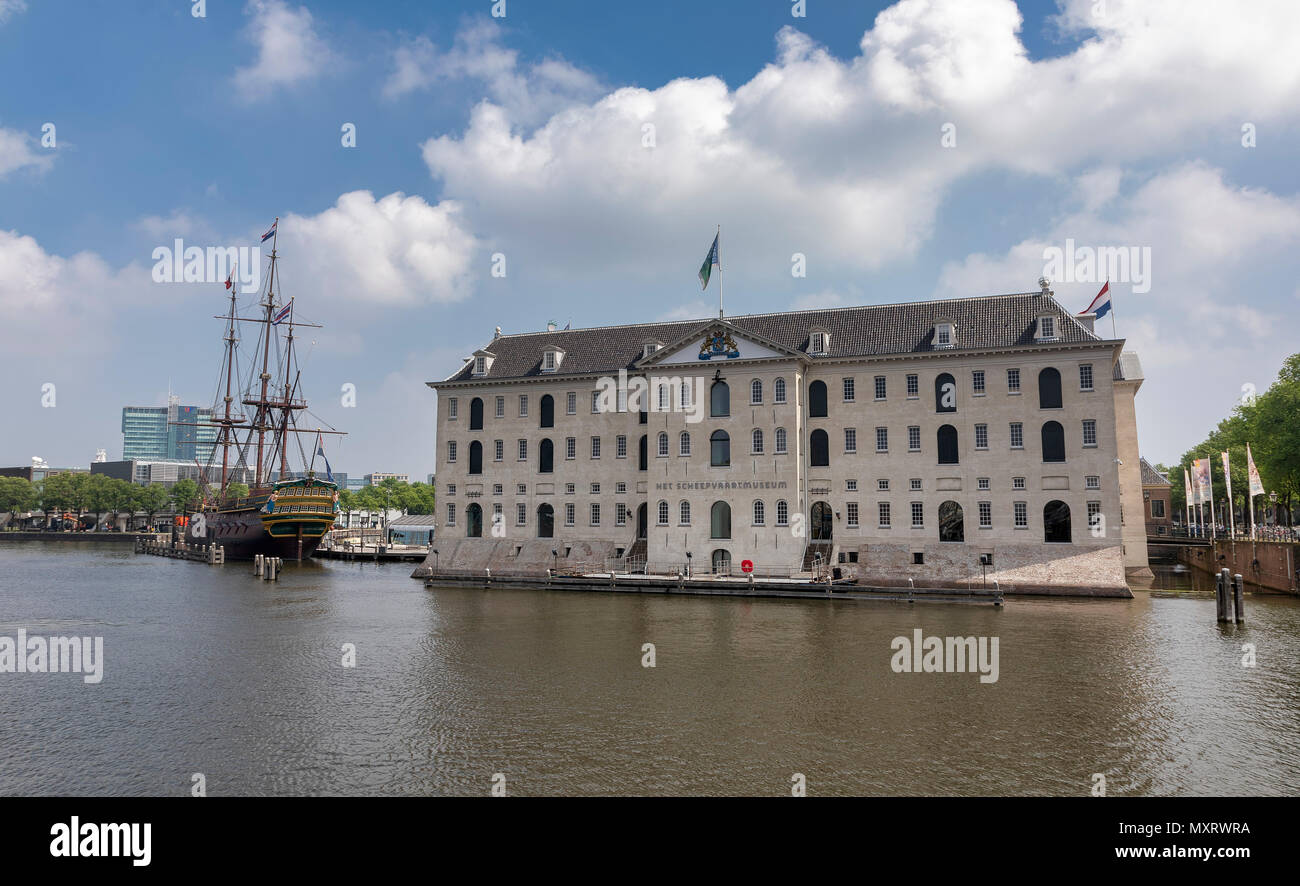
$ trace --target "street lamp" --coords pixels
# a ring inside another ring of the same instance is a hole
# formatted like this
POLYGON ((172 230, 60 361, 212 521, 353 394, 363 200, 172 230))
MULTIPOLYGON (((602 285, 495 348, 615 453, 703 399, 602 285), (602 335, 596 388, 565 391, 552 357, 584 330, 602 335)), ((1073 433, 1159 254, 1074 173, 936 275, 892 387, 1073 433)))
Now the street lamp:
POLYGON ((686 552, 687 564, 687 578, 691 578, 691 566, 692 552, 688 551, 686 552))

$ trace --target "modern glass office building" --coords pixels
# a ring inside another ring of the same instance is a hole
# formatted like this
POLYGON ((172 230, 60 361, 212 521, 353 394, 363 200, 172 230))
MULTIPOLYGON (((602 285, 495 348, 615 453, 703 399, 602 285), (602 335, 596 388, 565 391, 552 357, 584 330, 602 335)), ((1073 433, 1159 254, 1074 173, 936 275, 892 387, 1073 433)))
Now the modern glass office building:
POLYGON ((166 407, 125 407, 122 412, 123 460, 150 459, 177 459, 192 463, 195 459, 205 464, 211 454, 217 435, 217 426, 204 424, 212 415, 210 408, 180 405, 178 398, 172 398, 172 402, 166 407))

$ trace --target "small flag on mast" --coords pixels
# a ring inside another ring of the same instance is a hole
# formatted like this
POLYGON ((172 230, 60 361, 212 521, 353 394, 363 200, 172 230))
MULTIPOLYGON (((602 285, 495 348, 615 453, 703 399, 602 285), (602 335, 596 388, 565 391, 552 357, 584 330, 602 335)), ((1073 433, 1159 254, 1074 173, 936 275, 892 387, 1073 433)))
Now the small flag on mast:
POLYGON ((227 290, 232 289, 234 276, 237 269, 237 263, 232 266, 232 267, 227 279, 225 282, 225 287, 227 290))
POLYGON ((1109 291, 1109 282, 1108 279, 1090 304, 1081 314, 1095 313, 1097 319, 1104 317, 1111 309, 1111 297, 1109 291))
POLYGON ((260 242, 264 242, 267 240, 272 238, 277 233, 278 218, 269 229, 262 236, 260 242))
POLYGON ((324 460, 326 471, 328 481, 333 482, 332 470, 323 449, 323 436, 318 432, 318 445, 317 454, 324 460))
POLYGON ((293 305, 293 298, 286 304, 272 320, 272 325, 279 325, 282 321, 291 316, 293 305))
POLYGON ((699 272, 699 278, 702 284, 702 289, 706 289, 710 280, 712 272, 712 268, 716 266, 720 269, 719 244, 720 232, 715 237, 708 254, 699 272))

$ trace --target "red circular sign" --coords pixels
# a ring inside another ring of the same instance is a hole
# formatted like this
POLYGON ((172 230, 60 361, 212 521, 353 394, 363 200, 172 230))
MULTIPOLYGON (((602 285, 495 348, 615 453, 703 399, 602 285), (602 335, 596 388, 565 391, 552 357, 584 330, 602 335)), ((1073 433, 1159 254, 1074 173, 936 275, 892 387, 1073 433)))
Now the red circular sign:
POLYGON ((747 573, 747 574, 753 572, 754 566, 753 562, 747 559, 742 561, 741 566, 742 572, 747 573))

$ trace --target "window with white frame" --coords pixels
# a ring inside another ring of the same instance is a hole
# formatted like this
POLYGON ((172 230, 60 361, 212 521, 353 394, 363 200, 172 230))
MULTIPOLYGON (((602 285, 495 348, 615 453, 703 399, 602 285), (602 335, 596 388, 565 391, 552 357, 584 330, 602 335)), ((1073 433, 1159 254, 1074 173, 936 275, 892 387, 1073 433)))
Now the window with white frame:
POLYGON ((920 452, 921 448, 921 430, 920 426, 908 426, 908 448, 909 452, 920 452))
POLYGON ((760 500, 753 501, 753 526, 765 526, 765 503, 760 500))
POLYGON ((1085 488, 1091 490, 1101 488, 1100 477, 1096 475, 1090 475, 1085 477, 1085 488))
POLYGON ((684 500, 679 503, 679 525, 688 526, 691 524, 691 509, 690 502, 684 500))
POLYGON ((1020 372, 1019 368, 1009 368, 1007 371, 1007 387, 1009 393, 1019 393, 1021 389, 1020 386, 1020 372))
POLYGON ((761 380, 755 379, 751 381, 751 405, 758 405, 763 403, 762 384, 761 380))
POLYGON ((624 482, 617 482, 615 489, 616 494, 625 494, 627 490, 627 484, 624 482))
POLYGON ((528 395, 522 393, 519 397, 519 417, 527 417, 528 413, 528 395))
POLYGON ((542 364, 542 371, 549 372, 554 371, 556 367, 556 355, 554 351, 549 350, 544 352, 542 364))
POLYGON ((885 376, 876 376, 874 379, 874 399, 878 401, 885 400, 887 395, 887 384, 885 376))
POLYGON ((979 477, 977 480, 977 490, 990 490, 990 478, 986 477, 979 477))
POLYGON ((527 488, 526 484, 517 484, 517 493, 519 496, 523 496, 527 494, 527 488))
POLYGON ((878 478, 878 491, 889 491, 890 487, 890 480, 886 478, 878 478))
POLYGON ((934 331, 934 339, 936 348, 950 348, 954 346, 955 342, 954 330, 952 324, 944 323, 936 324, 934 331))
MULTIPOLYGON (((1101 518, 1101 501, 1088 501, 1086 505, 1087 511, 1087 525, 1090 530, 1099 530, 1104 524, 1101 518)), ((1152 505, 1159 504, 1163 505, 1163 501, 1152 499, 1152 505)), ((1155 514, 1153 509, 1153 516, 1161 516, 1155 514)))
POLYGON ((1081 364, 1079 367, 1079 385, 1081 391, 1091 391, 1094 389, 1093 376, 1093 368, 1092 364, 1081 364))
POLYGON ((986 393, 985 370, 974 370, 972 373, 972 386, 974 395, 983 395, 986 393))
POLYGON ((657 457, 664 458, 669 457, 669 438, 667 433, 661 431, 657 436, 657 457))
POLYGON ((527 439, 517 439, 517 460, 521 462, 527 461, 528 445, 527 439))
POLYGON ((782 404, 786 403, 786 384, 784 378, 777 378, 774 382, 774 402, 778 404, 782 404))
POLYGON ((526 525, 527 519, 527 505, 524 503, 517 503, 516 512, 516 525, 521 526, 526 525))
POLYGON ((494 461, 501 462, 504 460, 504 441, 499 439, 494 441, 494 461))
POLYGON ((499 496, 503 494, 503 484, 498 483, 493 485, 493 496, 499 496))
POLYGON ((1039 318, 1038 338, 1041 340, 1050 340, 1056 338, 1056 326, 1055 317, 1046 315, 1039 318))
POLYGON ((859 506, 857 502, 846 502, 846 522, 848 527, 857 527, 859 524, 859 506))
POLYGON ((1023 423, 1019 422, 1012 422, 1009 426, 1010 447, 1013 449, 1024 449, 1023 427, 1023 423))
POLYGON ((591 391, 591 414, 597 414, 600 412, 600 403, 601 391, 591 391))
POLYGON ((590 484, 589 490, 592 495, 596 495, 600 494, 601 490, 601 485, 598 481, 590 484))
POLYGON ((920 502, 910 502, 911 514, 911 524, 913 528, 924 528, 924 523, 923 504, 920 502))
POLYGON ((809 353, 814 354, 825 354, 827 349, 827 341, 828 337, 825 332, 815 331, 810 334, 810 342, 809 353))
POLYGON ((664 526, 669 525, 670 509, 667 500, 662 500, 658 503, 657 510, 657 525, 664 526))
POLYGON ((575 518, 576 508, 573 503, 566 503, 564 507, 565 509, 565 514, 564 519, 566 527, 573 527, 575 524, 575 518))
POLYGON ((876 452, 883 453, 888 451, 888 429, 884 427, 876 427, 876 452))
POLYGON ((878 524, 880 528, 889 528, 891 524, 891 508, 889 502, 878 502, 878 524))
POLYGON ((447 508, 447 514, 446 525, 449 527, 456 527, 456 507, 455 503, 448 503, 447 508))
POLYGON ((453 463, 457 461, 457 441, 448 441, 447 448, 449 462, 453 463))
POLYGON ((1084 447, 1097 447, 1097 438, 1096 421, 1092 419, 1082 420, 1082 438, 1084 447))
POLYGON ((590 505, 589 520, 591 526, 599 526, 601 521, 601 512, 599 503, 593 503, 590 505))
POLYGON ((984 450, 988 449, 988 431, 987 424, 981 424, 977 423, 974 428, 975 432, 975 448, 978 450, 984 450))
POLYGON ((575 494, 576 490, 576 485, 573 483, 565 483, 565 495, 571 495, 575 494))
POLYGON ((616 458, 627 458, 627 435, 616 435, 616 458))
POLYGON ((845 453, 849 454, 853 454, 857 452, 856 437, 856 428, 844 428, 844 441, 845 453))
POLYGON ((446 489, 446 494, 451 496, 456 494, 456 484, 447 484, 446 489))
POLYGON ((593 436, 591 439, 591 459, 599 459, 601 455, 601 437, 597 436, 593 436))
POLYGON ((1013 489, 1022 490, 1026 488, 1026 478, 1022 477, 1013 477, 1013 489))
POLYGON ((671 411, 671 406, 670 398, 671 392, 671 388, 666 384, 660 384, 658 387, 658 410, 662 412, 671 411))
POLYGON ((1019 529, 1026 529, 1028 526, 1028 514, 1027 503, 1022 501, 1014 502, 1014 528, 1019 529))
POLYGON ((566 402, 566 414, 571 415, 575 415, 577 410, 577 396, 576 392, 568 392, 566 402))
POLYGON ((906 389, 907 397, 911 399, 915 399, 919 397, 919 376, 916 374, 908 374, 906 377, 906 389))
POLYGON ((778 500, 776 504, 776 525, 780 526, 784 526, 788 525, 788 520, 789 516, 788 509, 788 503, 784 500, 778 500))
POLYGON ((628 509, 626 505, 620 502, 616 504, 616 526, 625 526, 627 522, 628 509))
POLYGON ((691 437, 688 431, 682 431, 679 435, 679 457, 689 457, 691 454, 691 437))
POLYGON ((855 379, 852 377, 846 377, 842 379, 843 399, 846 402, 855 402, 855 379))
POLYGON ((567 437, 565 441, 565 456, 566 460, 576 460, 576 437, 567 437))
POLYGON ((453 397, 448 399, 448 420, 457 420, 458 416, 458 398, 453 397))
POLYGON ((787 454, 787 436, 785 428, 778 428, 775 430, 774 445, 776 454, 787 454))
POLYGON ((991 502, 985 501, 978 502, 979 528, 992 528, 992 506, 991 502))
POLYGON ((764 439, 762 429, 753 429, 751 436, 751 454, 762 454, 764 451, 764 439))

